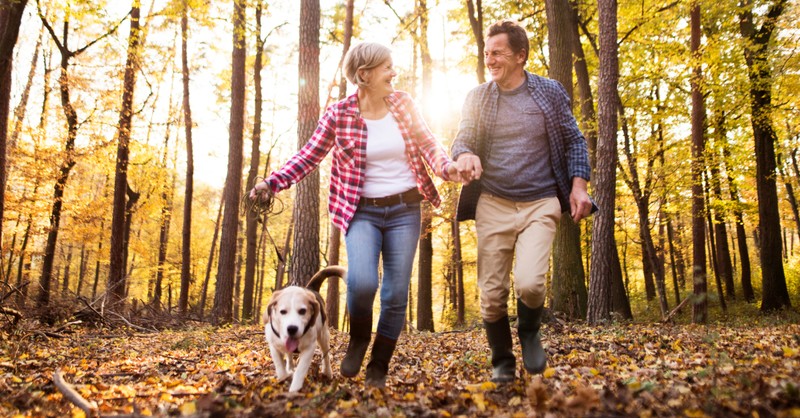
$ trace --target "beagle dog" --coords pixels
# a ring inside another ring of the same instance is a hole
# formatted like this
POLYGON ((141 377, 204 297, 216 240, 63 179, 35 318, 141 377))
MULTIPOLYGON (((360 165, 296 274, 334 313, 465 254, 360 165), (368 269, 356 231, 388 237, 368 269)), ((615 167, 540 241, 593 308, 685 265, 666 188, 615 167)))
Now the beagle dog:
POLYGON ((305 288, 298 286, 288 286, 273 293, 263 317, 265 324, 265 335, 277 373, 277 378, 281 383, 292 376, 289 392, 296 392, 301 389, 312 362, 315 349, 318 345, 322 351, 323 373, 330 379, 332 375, 329 356, 330 340, 324 301, 319 293, 319 289, 326 278, 332 276, 345 277, 346 270, 339 266, 330 266, 321 270, 312 277, 305 288), (296 368, 294 368, 294 353, 298 356, 296 368))

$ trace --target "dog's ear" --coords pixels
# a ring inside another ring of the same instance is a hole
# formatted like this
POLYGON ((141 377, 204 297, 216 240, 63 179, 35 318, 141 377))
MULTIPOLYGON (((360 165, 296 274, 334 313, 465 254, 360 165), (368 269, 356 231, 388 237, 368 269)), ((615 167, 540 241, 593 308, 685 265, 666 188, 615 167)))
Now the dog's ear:
POLYGON ((263 320, 265 323, 269 321, 272 315, 273 308, 277 303, 279 299, 279 296, 282 291, 283 290, 279 290, 273 293, 270 301, 263 315, 263 320))
POLYGON ((312 315, 309 323, 311 324, 315 323, 317 315, 320 315, 322 319, 322 323, 325 327, 327 324, 327 320, 324 301, 321 296, 318 292, 309 291, 309 303, 312 307, 312 315))

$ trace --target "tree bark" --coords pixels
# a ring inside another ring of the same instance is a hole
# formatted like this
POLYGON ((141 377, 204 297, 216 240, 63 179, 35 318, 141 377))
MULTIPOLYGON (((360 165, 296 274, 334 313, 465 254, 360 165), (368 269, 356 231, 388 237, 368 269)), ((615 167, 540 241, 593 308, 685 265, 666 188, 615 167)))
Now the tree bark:
POLYGON ((782 246, 780 236, 780 216, 777 197, 775 144, 777 136, 771 121, 772 103, 771 99, 772 75, 769 61, 770 55, 769 47, 776 23, 784 9, 787 0, 777 0, 771 3, 765 20, 760 28, 756 28, 753 21, 752 0, 746 0, 740 16, 740 28, 742 36, 751 44, 744 49, 750 83, 751 122, 755 141, 756 165, 756 179, 759 214, 760 252, 762 273, 762 298, 761 311, 766 312, 791 307, 782 260, 782 246))
MULTIPOLYGON (((157 264, 152 303, 156 309, 160 309, 162 290, 162 285, 166 263, 169 238, 169 232, 171 221, 171 217, 173 210, 173 196, 175 185, 175 179, 173 176, 171 182, 166 181, 162 184, 161 199, 162 208, 161 211, 161 219, 159 231, 159 239, 157 264)), ((167 167, 167 163, 168 143, 170 134, 171 122, 171 117, 167 123, 161 167, 166 171, 167 167)), ((169 114, 173 114, 171 108, 169 114)), ((172 104, 170 100, 170 108, 172 104)), ((171 307, 171 303, 168 307, 171 307)))
MULTIPOLYGON (((299 77, 298 106, 297 149, 302 148, 315 131, 319 116, 319 60, 320 4, 319 0, 301 0, 300 21, 298 73, 299 77)), ((293 239, 294 243, 293 255, 289 268, 290 284, 304 285, 319 269, 320 264, 319 231, 319 188, 320 182, 319 171, 315 170, 298 184, 293 212, 295 226, 293 239)))
POLYGON ((599 323, 609 320, 612 307, 612 253, 615 249, 614 242, 614 218, 616 190, 617 140, 617 118, 618 100, 617 89, 619 74, 617 36, 617 0, 600 0, 598 4, 599 17, 600 69, 598 87, 598 132, 597 165, 594 191, 599 210, 593 217, 593 228, 589 298, 587 312, 587 320, 591 323, 599 323))
POLYGON ((481 84, 485 83, 485 68, 484 55, 485 41, 483 33, 483 15, 482 0, 475 0, 474 4, 472 0, 466 0, 467 10, 469 20, 472 32, 476 42, 477 51, 476 54, 477 61, 476 68, 476 75, 478 83, 481 84))
MULTIPOLYGON (((564 312, 576 319, 585 317, 587 302, 587 291, 585 285, 585 273, 582 260, 580 240, 580 227, 568 216, 561 216, 554 243, 552 256, 553 264, 552 274, 553 292, 552 306, 554 310, 564 312)), ((545 1, 548 26, 549 58, 550 63, 548 77, 562 83, 571 101, 573 97, 572 67, 573 69, 572 53, 574 45, 573 32, 570 26, 572 11, 567 0, 549 0, 545 1)))
MULTIPOLYGON (((339 301, 340 295, 339 280, 333 280, 328 283, 326 299, 326 306, 331 326, 337 329, 339 328, 339 314, 340 306, 339 301)), ((354 0, 347 0, 345 7, 346 11, 343 32, 343 47, 341 61, 342 63, 351 45, 353 32, 354 10, 354 0)), ((329 265, 338 265, 340 252, 341 238, 341 231, 331 224, 330 233, 328 261, 329 265)), ((342 71, 342 75, 340 79, 338 99, 342 100, 346 98, 347 80, 342 71)))
POLYGON ((700 86, 703 77, 700 60, 701 22, 700 5, 696 2, 692 5, 690 14, 691 28, 691 50, 694 62, 691 83, 692 110, 691 114, 692 126, 691 132, 692 142, 692 214, 693 222, 692 226, 693 248, 693 286, 694 300, 691 320, 695 323, 705 323, 707 319, 707 282, 705 245, 704 204, 702 177, 705 165, 704 153, 705 141, 705 109, 703 96, 700 86))
POLYGON ((0 0, 0 242, 2 242, 2 227, 4 216, 4 203, 6 183, 7 145, 11 90, 13 59, 13 52, 18 38, 22 16, 28 0, 0 0))
MULTIPOLYGON (((218 213, 215 223, 211 246, 207 263, 206 272, 201 292, 201 299, 198 311, 198 315, 201 320, 203 319, 211 273, 213 265, 213 260, 218 240, 221 223, 221 221, 224 205, 224 198, 221 197, 218 213)), ((224 190, 223 195, 224 197, 224 190)))
MULTIPOLYGON (((191 277, 190 269, 192 264, 191 257, 191 238, 194 164, 193 157, 193 137, 192 130, 193 122, 190 101, 190 92, 189 88, 190 72, 188 64, 188 50, 187 46, 188 36, 188 19, 189 9, 188 0, 183 0, 183 5, 181 21, 181 52, 183 99, 182 103, 183 111, 186 151, 186 164, 182 233, 180 291, 178 304, 180 315, 186 315, 188 308, 188 296, 191 277)), ((201 305, 201 318, 203 307, 201 305)))
POLYGON ((215 324, 222 324, 231 322, 233 318, 232 306, 233 290, 235 276, 237 239, 238 235, 238 212, 242 174, 242 159, 245 95, 246 44, 244 37, 246 30, 246 0, 235 0, 233 18, 233 38, 231 96, 231 108, 229 130, 229 147, 227 176, 224 191, 225 210, 223 217, 216 287, 211 321, 215 324))
MULTIPOLYGON (((245 184, 244 193, 254 186, 259 171, 262 113, 263 108, 262 99, 262 78, 261 73, 263 66, 264 41, 261 36, 262 22, 262 12, 263 2, 257 1, 255 10, 256 26, 256 52, 253 72, 255 96, 254 105, 254 121, 251 145, 250 166, 245 184)), ((242 296, 242 321, 247 322, 258 316, 253 312, 255 278, 257 257, 258 214, 252 211, 246 211, 245 216, 245 249, 246 257, 245 261, 244 284, 242 296)))

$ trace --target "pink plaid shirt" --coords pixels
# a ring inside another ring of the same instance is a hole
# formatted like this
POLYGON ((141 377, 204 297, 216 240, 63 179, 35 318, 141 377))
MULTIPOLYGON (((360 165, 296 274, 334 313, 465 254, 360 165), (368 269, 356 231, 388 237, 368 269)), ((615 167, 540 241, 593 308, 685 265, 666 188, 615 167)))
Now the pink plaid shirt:
MULTIPOLYGON (((329 152, 333 149, 328 209, 333 223, 345 233, 357 208, 362 192, 366 166, 366 142, 368 137, 366 124, 360 115, 357 92, 347 98, 330 106, 321 118, 313 135, 307 143, 278 170, 274 171, 265 181, 274 193, 288 188, 301 180, 316 168, 329 152)), ((453 163, 442 144, 438 142, 427 126, 412 98, 405 92, 395 91, 385 99, 389 109, 397 121, 406 146, 406 155, 416 179, 418 191, 437 208, 441 201, 425 163, 440 177, 448 181, 447 168, 453 163)))

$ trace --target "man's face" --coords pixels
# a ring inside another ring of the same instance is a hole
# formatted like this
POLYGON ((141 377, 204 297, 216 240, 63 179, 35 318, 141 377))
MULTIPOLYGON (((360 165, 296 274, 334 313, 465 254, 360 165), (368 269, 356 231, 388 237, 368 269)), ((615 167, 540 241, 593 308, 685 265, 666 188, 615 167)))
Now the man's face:
POLYGON ((515 54, 510 47, 507 34, 503 33, 488 37, 484 49, 485 64, 493 80, 499 85, 501 89, 508 90, 519 86, 513 84, 519 81, 517 77, 521 74, 524 67, 525 57, 525 51, 522 50, 515 54))

